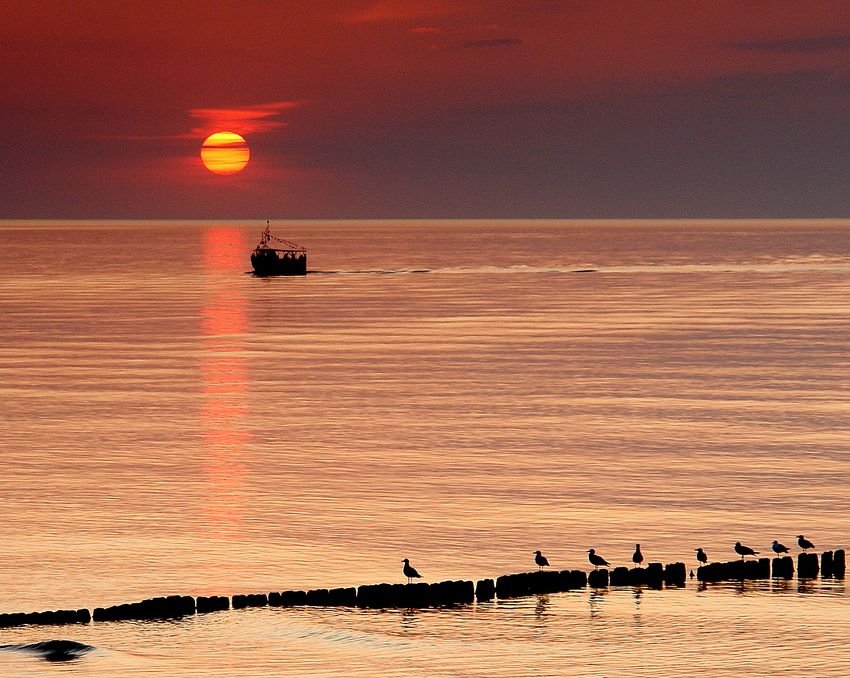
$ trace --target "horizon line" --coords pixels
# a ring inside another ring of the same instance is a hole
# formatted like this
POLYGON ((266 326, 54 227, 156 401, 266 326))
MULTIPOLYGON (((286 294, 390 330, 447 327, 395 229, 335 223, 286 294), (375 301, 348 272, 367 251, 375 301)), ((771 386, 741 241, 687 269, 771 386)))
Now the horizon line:
POLYGON ((616 222, 628 224, 659 223, 778 223, 850 223, 850 217, 643 217, 522 217, 500 218, 477 217, 471 218, 457 217, 401 218, 391 217, 369 218, 356 217, 262 218, 95 218, 73 217, 69 218, 0 218, 0 226, 45 226, 69 224, 107 225, 112 224, 152 224, 167 225, 227 223, 233 225, 250 225, 267 221, 279 223, 326 223, 330 222, 369 223, 383 222, 410 223, 442 222, 447 223, 505 223, 518 221, 540 223, 607 223, 616 222))

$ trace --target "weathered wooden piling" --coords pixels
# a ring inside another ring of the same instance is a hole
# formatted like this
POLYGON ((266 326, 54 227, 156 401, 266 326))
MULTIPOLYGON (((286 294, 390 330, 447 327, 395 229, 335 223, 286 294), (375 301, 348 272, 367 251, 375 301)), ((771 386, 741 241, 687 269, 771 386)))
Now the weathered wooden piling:
POLYGON ((23 625, 25 622, 23 621, 26 615, 23 613, 4 613, 0 615, 0 628, 5 628, 23 625))
POLYGON ((793 558, 790 556, 785 556, 780 558, 774 558, 772 561, 772 578, 792 579, 795 571, 793 558))
POLYGON ((642 586, 648 584, 648 569, 646 568, 635 567, 628 570, 627 579, 629 585, 634 586, 642 586))
POLYGON ((769 579, 771 572, 771 562, 769 558, 763 558, 756 560, 738 560, 726 562, 716 562, 697 568, 697 577, 700 581, 711 582, 742 580, 769 579))
POLYGON ((280 594, 279 605, 283 607, 289 607, 307 605, 307 595, 306 591, 300 590, 281 591, 280 594))
POLYGON ((358 587, 356 601, 357 607, 376 608, 420 608, 429 607, 431 602, 430 589, 432 585, 425 583, 416 583, 414 584, 388 584, 366 585, 358 587))
POLYGON ((477 582, 475 590, 475 596, 477 601, 482 602, 492 600, 496 594, 496 587, 493 579, 484 579, 477 582))
POLYGON ((86 624, 91 621, 91 612, 87 609, 80 609, 78 610, 61 610, 37 612, 4 614, 0 615, 0 627, 5 627, 25 625, 53 625, 86 624))
POLYGON ((701 582, 715 582, 720 580, 719 576, 720 572, 720 563, 708 563, 697 568, 696 573, 697 580, 701 582))
POLYGON ((845 549, 838 549, 833 552, 832 571, 832 576, 836 578, 844 578, 845 574, 845 549))
POLYGON ((530 573, 518 573, 514 574, 502 575, 496 579, 496 593, 499 599, 504 599, 531 595, 530 581, 529 577, 530 573))
POLYGON ((96 608, 92 616, 93 620, 97 622, 104 621, 137 620, 177 618, 194 614, 196 610, 195 598, 189 596, 168 596, 164 597, 158 597, 134 603, 130 603, 104 608, 96 608))
POLYGON ((646 582, 649 587, 659 589, 661 588, 663 580, 663 564, 661 563, 653 562, 648 564, 646 571, 646 582))
POLYGON ((309 606, 323 606, 336 607, 355 606, 357 597, 356 589, 352 587, 346 588, 323 589, 307 590, 306 595, 305 604, 309 606))
POLYGON ((531 593, 538 594, 554 593, 564 590, 564 582, 559 571, 540 571, 529 574, 529 585, 531 593))
POLYGON ((687 569, 684 563, 680 562, 665 565, 663 574, 664 584, 667 586, 674 586, 678 587, 685 586, 687 575, 687 569))
POLYGON ((199 596, 196 600, 196 611, 199 613, 205 613, 217 611, 230 610, 230 599, 226 596, 199 596))
POLYGON ((832 576, 833 566, 833 551, 826 551, 821 554, 820 567, 821 576, 825 578, 832 576))
POLYGON ((798 573, 798 578, 803 579, 817 578, 819 571, 819 565, 817 553, 800 553, 798 557, 797 569, 798 573))
POLYGON ((329 593, 328 589, 315 589, 313 590, 307 590, 306 595, 306 604, 309 606, 328 606, 328 601, 329 593))
POLYGON ((459 604, 468 604, 473 602, 474 598, 474 585, 472 581, 457 580, 459 581, 447 581, 431 584, 429 592, 431 597, 430 606, 438 607, 451 606, 459 604))
POLYGON ((259 593, 257 594, 244 594, 233 595, 231 603, 233 609, 242 609, 252 607, 264 607, 268 605, 268 594, 264 593, 259 593))
POLYGON ((588 585, 593 588, 606 588, 609 584, 609 571, 606 569, 598 569, 590 572, 588 576, 588 585))
POLYGON ((505 575, 498 577, 495 583, 495 590, 498 598, 503 599, 526 596, 536 594, 561 592, 585 587, 587 583, 587 575, 581 570, 563 570, 561 571, 538 571, 505 575))
MULTIPOLYGON (((576 589, 585 588, 588 583, 587 573, 582 570, 571 570, 569 573, 569 589, 576 589)), ((562 574, 567 573, 568 571, 562 571, 562 574)))
POLYGON ((626 586, 630 585, 629 578, 629 568, 625 567, 615 567, 610 573, 609 582, 611 586, 626 586))

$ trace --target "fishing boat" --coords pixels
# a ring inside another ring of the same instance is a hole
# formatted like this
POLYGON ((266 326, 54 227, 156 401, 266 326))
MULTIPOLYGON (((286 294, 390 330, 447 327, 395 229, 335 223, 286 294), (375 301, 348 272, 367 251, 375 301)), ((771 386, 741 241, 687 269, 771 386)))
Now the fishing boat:
POLYGON ((306 266, 307 256, 306 249, 290 241, 273 236, 270 232, 269 222, 263 232, 260 242, 251 254, 251 261, 255 274, 259 276, 283 276, 306 275, 307 270, 306 266), (281 248, 274 245, 281 244, 281 248))

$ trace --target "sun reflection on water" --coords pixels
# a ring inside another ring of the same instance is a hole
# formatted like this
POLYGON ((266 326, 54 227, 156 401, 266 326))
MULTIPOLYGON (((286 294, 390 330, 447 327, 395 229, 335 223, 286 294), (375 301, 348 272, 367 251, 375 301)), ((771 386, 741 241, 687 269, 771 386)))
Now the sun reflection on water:
POLYGON ((222 281, 222 274, 231 273, 239 267, 238 253, 243 249, 244 234, 236 229, 212 228, 203 233, 203 260, 209 284, 209 294, 202 311, 203 358, 200 367, 202 402, 200 413, 203 435, 204 460, 203 469, 207 482, 207 493, 203 510, 204 520, 213 537, 224 539, 237 539, 244 518, 245 502, 244 482, 246 471, 244 459, 251 438, 246 426, 248 415, 245 399, 247 371, 246 359, 241 355, 247 326, 244 297, 222 281))

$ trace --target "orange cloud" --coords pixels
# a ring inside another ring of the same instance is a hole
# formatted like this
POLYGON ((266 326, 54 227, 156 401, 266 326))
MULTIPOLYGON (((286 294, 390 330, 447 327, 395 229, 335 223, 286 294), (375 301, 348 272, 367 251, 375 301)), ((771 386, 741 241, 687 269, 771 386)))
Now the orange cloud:
POLYGON ((191 117, 199 121, 199 125, 192 130, 192 135, 202 135, 221 130, 232 130, 242 134, 254 134, 266 132, 286 126, 285 122, 275 119, 286 110, 294 108, 304 103, 297 101, 280 101, 233 108, 205 108, 193 109, 189 111, 191 117))

